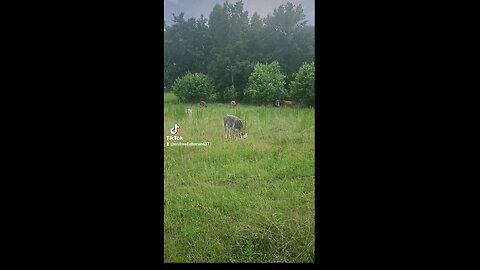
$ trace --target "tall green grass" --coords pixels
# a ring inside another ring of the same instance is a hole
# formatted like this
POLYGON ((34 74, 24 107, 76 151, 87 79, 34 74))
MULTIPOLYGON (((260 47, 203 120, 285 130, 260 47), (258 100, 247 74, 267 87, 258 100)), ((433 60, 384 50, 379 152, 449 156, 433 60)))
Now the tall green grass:
POLYGON ((200 108, 198 104, 179 104, 172 94, 168 92, 165 96, 164 123, 164 140, 175 123, 181 126, 178 136, 182 136, 185 142, 209 142, 209 146, 165 146, 164 175, 164 262, 314 262, 314 180, 314 110, 244 105, 240 104, 234 109, 227 104, 209 104, 207 108, 200 108), (224 114, 233 114, 243 119, 248 138, 244 140, 228 140, 224 138, 223 118, 224 114), (186 108, 193 109, 193 117, 187 116, 186 108))

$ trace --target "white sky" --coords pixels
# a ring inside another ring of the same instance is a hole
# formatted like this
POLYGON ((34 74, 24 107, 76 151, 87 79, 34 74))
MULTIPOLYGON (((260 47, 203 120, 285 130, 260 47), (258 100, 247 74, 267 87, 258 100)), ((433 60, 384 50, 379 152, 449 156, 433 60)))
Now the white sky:
MULTIPOLYGON (((173 19, 172 12, 177 15, 181 12, 185 12, 185 18, 187 19, 192 17, 199 18, 202 13, 207 20, 211 11, 212 11, 215 4, 223 4, 226 0, 164 0, 164 18, 166 19, 168 26, 172 24, 171 20, 173 19)), ((295 5, 301 4, 309 24, 314 24, 314 0, 243 0, 244 10, 248 10, 249 18, 256 12, 263 18, 268 14, 273 12, 274 9, 283 4, 290 2, 295 5)), ((230 3, 234 3, 238 0, 227 1, 230 3)))

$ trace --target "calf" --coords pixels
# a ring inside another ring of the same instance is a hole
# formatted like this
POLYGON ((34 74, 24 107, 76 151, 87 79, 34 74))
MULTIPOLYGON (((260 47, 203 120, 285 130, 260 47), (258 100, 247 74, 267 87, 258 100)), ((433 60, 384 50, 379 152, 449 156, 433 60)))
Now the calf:
POLYGON ((204 101, 200 101, 200 107, 207 107, 207 103, 204 101))
POLYGON ((295 104, 294 103, 293 101, 281 100, 277 100, 277 107, 284 106, 282 107, 288 106, 286 107, 291 107, 295 104))
POLYGON ((189 116, 192 116, 192 109, 188 108, 186 111, 189 116))
POLYGON ((237 104, 236 102, 232 100, 230 103, 230 106, 233 108, 235 108, 237 104))
POLYGON ((247 138, 247 133, 243 133, 243 125, 242 121, 238 117, 231 115, 228 115, 228 114, 224 116, 224 126, 225 138, 229 137, 230 139, 232 131, 236 136, 238 134, 241 140, 247 138))

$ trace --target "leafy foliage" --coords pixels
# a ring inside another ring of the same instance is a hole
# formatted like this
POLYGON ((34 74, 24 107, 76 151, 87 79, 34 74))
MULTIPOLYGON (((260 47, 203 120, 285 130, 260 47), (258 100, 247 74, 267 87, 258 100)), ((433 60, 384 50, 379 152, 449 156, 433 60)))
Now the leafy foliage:
POLYGON ((175 95, 183 102, 197 102, 203 100, 207 101, 211 100, 214 88, 213 83, 210 78, 204 74, 198 73, 193 74, 189 72, 185 76, 176 79, 174 84, 172 88, 175 95))
POLYGON ((225 93, 224 100, 237 100, 237 92, 234 86, 229 86, 231 87, 228 87, 225 93))
POLYGON ((285 81, 285 75, 282 74, 280 70, 280 66, 278 62, 275 61, 270 64, 262 64, 258 63, 254 68, 253 72, 248 79, 248 85, 245 94, 252 103, 259 104, 274 104, 277 99, 282 99, 287 97, 287 93, 284 87, 285 81))
MULTIPOLYGON (((270 63, 275 61, 279 64, 280 70, 285 76, 285 85, 289 85, 294 78, 294 72, 298 71, 304 62, 314 62, 314 27, 306 24, 304 11, 301 5, 285 4, 273 9, 273 13, 264 18, 254 12, 250 19, 248 12, 244 10, 244 6, 242 0, 235 3, 227 2, 215 5, 209 15, 208 20, 202 16, 198 19, 192 18, 184 19, 184 13, 174 16, 173 25, 169 26, 164 21, 164 65, 165 85, 166 89, 170 89, 177 78, 184 76, 187 72, 207 74, 215 86, 210 99, 221 102, 230 101, 230 97, 234 95, 237 101, 254 101, 252 91, 248 97, 245 92, 255 63, 270 63)), ((271 96, 269 100, 275 99, 271 96)))
POLYGON ((167 88, 171 86, 176 78, 183 76, 189 71, 195 73, 195 72, 206 73, 206 68, 209 54, 210 54, 211 43, 208 31, 207 21, 202 15, 200 19, 191 18, 187 20, 184 19, 184 12, 179 15, 174 17, 174 23, 171 27, 165 26, 164 39, 164 64, 165 80, 167 88))
POLYGON ((213 43, 211 53, 211 59, 208 65, 208 74, 213 78, 217 91, 216 96, 222 101, 229 101, 228 95, 225 91, 229 86, 234 86, 237 98, 243 99, 243 93, 249 75, 252 70, 252 66, 248 60, 248 54, 246 43, 248 32, 248 12, 243 11, 243 3, 240 1, 234 4, 226 2, 222 5, 217 4, 210 15, 209 28, 213 43))
POLYGON ((290 94, 293 99, 300 103, 307 105, 315 105, 315 67, 314 63, 304 63, 299 69, 299 71, 294 75, 294 79, 290 83, 290 94))

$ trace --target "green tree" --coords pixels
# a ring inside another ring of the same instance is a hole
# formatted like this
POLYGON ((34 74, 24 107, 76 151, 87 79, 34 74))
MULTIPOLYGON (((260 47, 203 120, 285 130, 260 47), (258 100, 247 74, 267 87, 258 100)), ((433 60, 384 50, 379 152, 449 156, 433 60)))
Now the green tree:
POLYGON ((303 9, 301 5, 296 6, 289 2, 287 4, 279 6, 278 8, 275 8, 272 15, 267 16, 266 20, 266 24, 271 27, 273 27, 277 31, 287 36, 292 35, 298 27, 306 25, 305 16, 303 9))
POLYGON ((229 86, 225 92, 224 100, 237 100, 238 93, 234 86, 229 86))
POLYGON ((301 66, 303 62, 310 62, 314 61, 314 35, 313 27, 306 26, 305 16, 301 5, 295 6, 291 2, 274 9, 273 14, 266 17, 264 21, 265 23, 265 44, 266 50, 263 51, 267 61, 271 61, 275 60, 280 63, 283 73, 287 75, 286 80, 287 84, 291 81, 293 73, 301 66))
POLYGON ((184 19, 184 12, 177 16, 174 13, 173 25, 170 27, 165 27, 164 36, 164 65, 165 79, 167 87, 171 86, 176 78, 185 75, 187 71, 205 73, 207 72, 207 63, 211 46, 211 42, 206 19, 202 15, 200 19, 191 18, 187 20, 184 19))
POLYGON ((286 86, 294 79, 294 72, 299 70, 303 62, 314 62, 314 27, 306 25, 305 16, 301 5, 296 6, 290 3, 275 8, 272 15, 262 18, 255 12, 250 20, 247 13, 244 9, 243 2, 239 1, 235 3, 227 2, 215 5, 207 20, 202 14, 199 19, 191 18, 186 20, 183 13, 174 17, 172 26, 168 26, 164 20, 164 60, 165 88, 170 89, 177 78, 184 76, 187 72, 207 74, 213 81, 216 90, 211 97, 218 101, 228 101, 233 94, 239 102, 246 97, 246 88, 255 63, 270 63, 274 61, 278 62, 281 71, 285 76, 286 86))
POLYGON ((202 100, 209 101, 212 97, 214 87, 213 83, 209 77, 201 73, 197 73, 193 74, 189 72, 184 76, 176 79, 172 87, 174 94, 178 97, 181 102, 197 102, 202 100))
POLYGON ((265 39, 268 37, 265 29, 263 21, 256 11, 251 18, 247 36, 246 39, 246 49, 249 53, 246 58, 252 62, 267 62, 265 55, 266 50, 266 46, 268 46, 268 41, 265 39))
POLYGON ((227 38, 229 29, 228 26, 229 24, 228 19, 228 15, 224 7, 220 4, 216 4, 213 9, 209 16, 209 31, 210 31, 213 44, 216 47, 220 47, 225 46, 228 42, 227 38))
POLYGON ((297 73, 294 74, 294 79, 290 83, 290 95, 293 100, 299 103, 306 105, 310 105, 315 106, 315 63, 304 63, 299 69, 297 73))
POLYGON ((253 71, 248 79, 248 85, 245 94, 249 100, 251 102, 255 104, 274 104, 277 99, 282 99, 287 97, 288 95, 284 87, 285 80, 285 76, 281 72, 279 63, 275 61, 270 64, 256 64, 253 71))
POLYGON ((227 95, 225 91, 233 86, 236 92, 237 98, 241 99, 250 73, 253 68, 247 56, 246 39, 248 32, 248 12, 243 11, 243 2, 239 1, 234 4, 226 2, 222 5, 217 4, 214 8, 210 15, 209 25, 210 35, 212 39, 212 49, 210 52, 210 62, 208 66, 208 73, 214 80, 217 91, 216 95, 220 101, 225 101, 227 95))
POLYGON ((210 32, 207 25, 208 20, 201 14, 200 18, 196 22, 193 42, 192 47, 195 47, 197 52, 197 56, 194 60, 198 61, 198 64, 196 72, 207 73, 208 71, 207 67, 212 46, 212 40, 211 42, 210 32))

